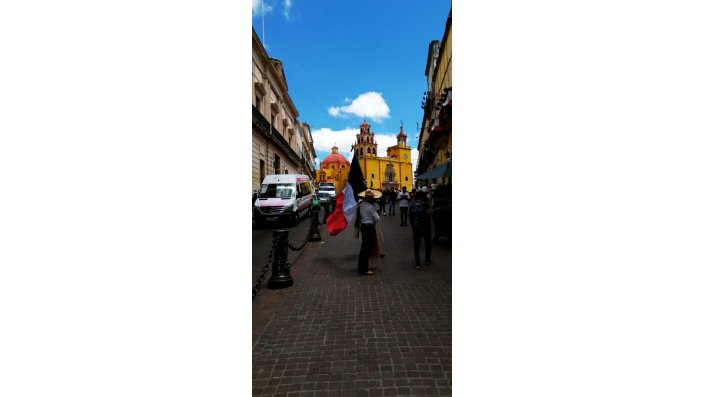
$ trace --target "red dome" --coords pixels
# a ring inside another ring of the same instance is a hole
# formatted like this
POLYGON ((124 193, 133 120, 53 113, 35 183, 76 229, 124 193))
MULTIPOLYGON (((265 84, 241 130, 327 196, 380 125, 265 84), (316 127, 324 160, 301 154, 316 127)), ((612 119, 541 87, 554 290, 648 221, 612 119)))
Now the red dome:
POLYGON ((344 164, 349 165, 349 163, 347 159, 342 155, 338 153, 332 153, 325 157, 325 159, 321 162, 322 166, 324 164, 344 164))
POLYGON ((349 166, 350 165, 348 161, 346 160, 344 156, 338 153, 338 147, 333 145, 332 149, 332 153, 327 156, 321 163, 321 165, 334 164, 344 164, 349 166))

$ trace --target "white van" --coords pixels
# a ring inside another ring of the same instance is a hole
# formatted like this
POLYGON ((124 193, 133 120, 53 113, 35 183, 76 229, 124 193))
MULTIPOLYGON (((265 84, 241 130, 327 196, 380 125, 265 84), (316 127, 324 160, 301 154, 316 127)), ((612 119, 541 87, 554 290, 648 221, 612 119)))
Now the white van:
POLYGON ((253 207, 254 217, 256 225, 260 225, 265 222, 288 221, 296 225, 301 217, 309 212, 313 202, 314 192, 309 176, 298 174, 279 174, 265 176, 253 207))

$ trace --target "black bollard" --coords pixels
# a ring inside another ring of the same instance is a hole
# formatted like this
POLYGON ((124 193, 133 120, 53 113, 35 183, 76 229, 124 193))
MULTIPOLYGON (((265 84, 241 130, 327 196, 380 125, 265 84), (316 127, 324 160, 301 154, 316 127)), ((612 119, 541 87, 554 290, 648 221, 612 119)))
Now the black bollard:
POLYGON ((272 275, 268 282, 268 289, 279 289, 289 287, 293 285, 293 280, 290 274, 290 266, 288 262, 288 230, 278 230, 273 232, 274 256, 272 267, 272 275))
POLYGON ((319 224, 325 224, 330 214, 330 201, 326 203, 325 203, 323 207, 324 209, 323 217, 323 221, 319 224))
POLYGON ((310 214, 311 222, 309 232, 307 239, 309 241, 320 241, 321 239, 319 229, 318 227, 319 223, 319 205, 312 205, 310 210, 310 214))

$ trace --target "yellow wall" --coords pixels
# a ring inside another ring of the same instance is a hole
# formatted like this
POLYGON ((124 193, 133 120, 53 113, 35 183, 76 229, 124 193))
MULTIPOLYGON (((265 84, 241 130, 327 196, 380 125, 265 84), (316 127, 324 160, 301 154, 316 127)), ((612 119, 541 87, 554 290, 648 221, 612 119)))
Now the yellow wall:
POLYGON ((434 73, 434 85, 437 97, 439 97, 442 93, 443 88, 452 87, 452 30, 449 25, 449 29, 447 33, 446 40, 442 45, 442 52, 439 56, 437 69, 434 73))
MULTIPOLYGON (((397 159, 385 158, 364 158, 360 159, 360 164, 366 179, 368 187, 372 186, 373 188, 381 190, 384 179, 384 174, 387 164, 392 164, 394 168, 396 176, 396 180, 400 183, 400 188, 405 185, 410 192, 413 186, 413 173, 410 155, 409 152, 407 161, 397 159)), ((402 149, 408 152, 409 150, 402 149)))
POLYGON ((349 170, 349 166, 347 166, 342 169, 336 168, 336 170, 328 169, 320 169, 316 171, 316 177, 315 182, 317 187, 319 182, 334 182, 336 186, 336 194, 343 190, 345 184, 347 181, 347 177, 349 170), (322 173, 325 174, 325 177, 321 177, 322 173))

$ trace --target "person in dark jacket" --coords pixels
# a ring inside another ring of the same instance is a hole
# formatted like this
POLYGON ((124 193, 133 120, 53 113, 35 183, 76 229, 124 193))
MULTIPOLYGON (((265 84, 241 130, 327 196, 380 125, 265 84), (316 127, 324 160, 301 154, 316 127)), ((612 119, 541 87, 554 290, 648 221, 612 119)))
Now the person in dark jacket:
POLYGON ((380 211, 378 211, 378 214, 387 216, 386 210, 387 194, 384 194, 387 192, 382 192, 382 194, 378 200, 380 211))
POLYGON ((425 264, 431 264, 435 263, 431 258, 432 239, 431 238, 431 217, 432 211, 429 198, 426 192, 418 191, 413 196, 409 209, 409 220, 411 224, 413 237, 415 265, 416 269, 420 269, 420 246, 422 238, 425 244, 424 250, 425 264))
POLYGON ((389 209, 388 211, 389 215, 395 215, 396 213, 396 208, 397 192, 392 187, 392 189, 388 191, 388 195, 389 209))

